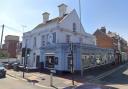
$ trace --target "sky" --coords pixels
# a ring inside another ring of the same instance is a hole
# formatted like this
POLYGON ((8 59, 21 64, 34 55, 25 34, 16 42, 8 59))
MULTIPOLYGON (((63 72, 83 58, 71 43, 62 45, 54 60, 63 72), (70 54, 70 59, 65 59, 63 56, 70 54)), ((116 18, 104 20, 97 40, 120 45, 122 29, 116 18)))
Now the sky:
MULTIPOLYGON (((45 12, 49 12, 50 14, 50 19, 59 16, 58 7, 56 7, 62 3, 66 3, 64 4, 68 5, 68 10, 71 10, 76 9, 76 10, 79 16, 79 6, 78 1, 80 0, 1 0, 0 5, 0 26, 3 24, 5 24, 4 36, 7 35, 18 35, 21 37, 23 32, 26 32, 31 30, 37 25, 42 22, 43 18, 42 17, 42 13, 45 12), (11 29, 9 29, 5 26, 11 27, 11 29)), ((81 0, 81 15, 82 23, 84 27, 86 32, 93 34, 97 28, 104 26, 106 27, 107 31, 111 30, 109 31, 115 32, 126 39, 127 41, 128 39, 128 16, 128 4, 127 6, 128 0, 81 0)), ((1 26, 0 28, 0 36, 1 34, 1 26)))

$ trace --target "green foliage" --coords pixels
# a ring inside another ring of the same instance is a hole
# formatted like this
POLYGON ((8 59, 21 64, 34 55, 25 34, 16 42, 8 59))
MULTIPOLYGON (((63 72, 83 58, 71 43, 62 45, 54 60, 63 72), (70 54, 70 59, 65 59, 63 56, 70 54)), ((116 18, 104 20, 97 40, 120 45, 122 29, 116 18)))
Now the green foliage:
POLYGON ((8 57, 8 53, 4 51, 0 51, 0 58, 7 58, 8 57))

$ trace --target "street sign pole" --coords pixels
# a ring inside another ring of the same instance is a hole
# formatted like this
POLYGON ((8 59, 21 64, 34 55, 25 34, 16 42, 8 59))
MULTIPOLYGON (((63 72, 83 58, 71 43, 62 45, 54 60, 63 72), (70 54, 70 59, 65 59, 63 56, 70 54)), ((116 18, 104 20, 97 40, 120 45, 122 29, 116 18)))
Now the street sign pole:
POLYGON ((57 72, 56 71, 53 67, 51 70, 50 68, 50 86, 53 87, 53 74, 57 72))
POLYGON ((27 43, 26 41, 25 48, 25 54, 24 61, 23 74, 23 78, 25 78, 26 65, 27 59, 27 43))
POLYGON ((50 85, 52 88, 53 84, 53 74, 51 69, 50 74, 50 85))

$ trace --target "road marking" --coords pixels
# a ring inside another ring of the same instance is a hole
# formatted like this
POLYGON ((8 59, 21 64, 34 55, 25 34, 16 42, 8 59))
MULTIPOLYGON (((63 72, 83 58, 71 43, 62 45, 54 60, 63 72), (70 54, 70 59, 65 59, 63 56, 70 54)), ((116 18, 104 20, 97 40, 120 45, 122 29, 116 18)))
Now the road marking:
POLYGON ((125 65, 122 65, 114 69, 101 74, 101 75, 98 76, 93 79, 89 80, 91 82, 95 80, 98 80, 103 78, 113 73, 122 68, 126 66, 128 64, 123 64, 125 65))
POLYGON ((98 77, 96 80, 102 79, 103 78, 111 74, 124 67, 126 65, 123 65, 119 67, 116 69, 112 69, 114 70, 109 71, 103 75, 98 77))

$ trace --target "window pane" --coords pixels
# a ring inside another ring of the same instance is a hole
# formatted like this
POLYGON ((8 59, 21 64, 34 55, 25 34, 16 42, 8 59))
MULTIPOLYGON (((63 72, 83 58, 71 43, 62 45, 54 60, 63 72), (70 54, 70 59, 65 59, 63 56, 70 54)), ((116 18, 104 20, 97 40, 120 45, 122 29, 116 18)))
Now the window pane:
POLYGON ((53 43, 56 43, 56 32, 54 32, 53 35, 53 43))
POLYGON ((70 41, 70 37, 71 39, 70 35, 66 35, 66 42, 69 43, 70 41))
POLYGON ((73 32, 76 32, 76 23, 73 23, 73 32))
POLYGON ((45 46, 45 35, 43 35, 42 38, 42 46, 45 46))

